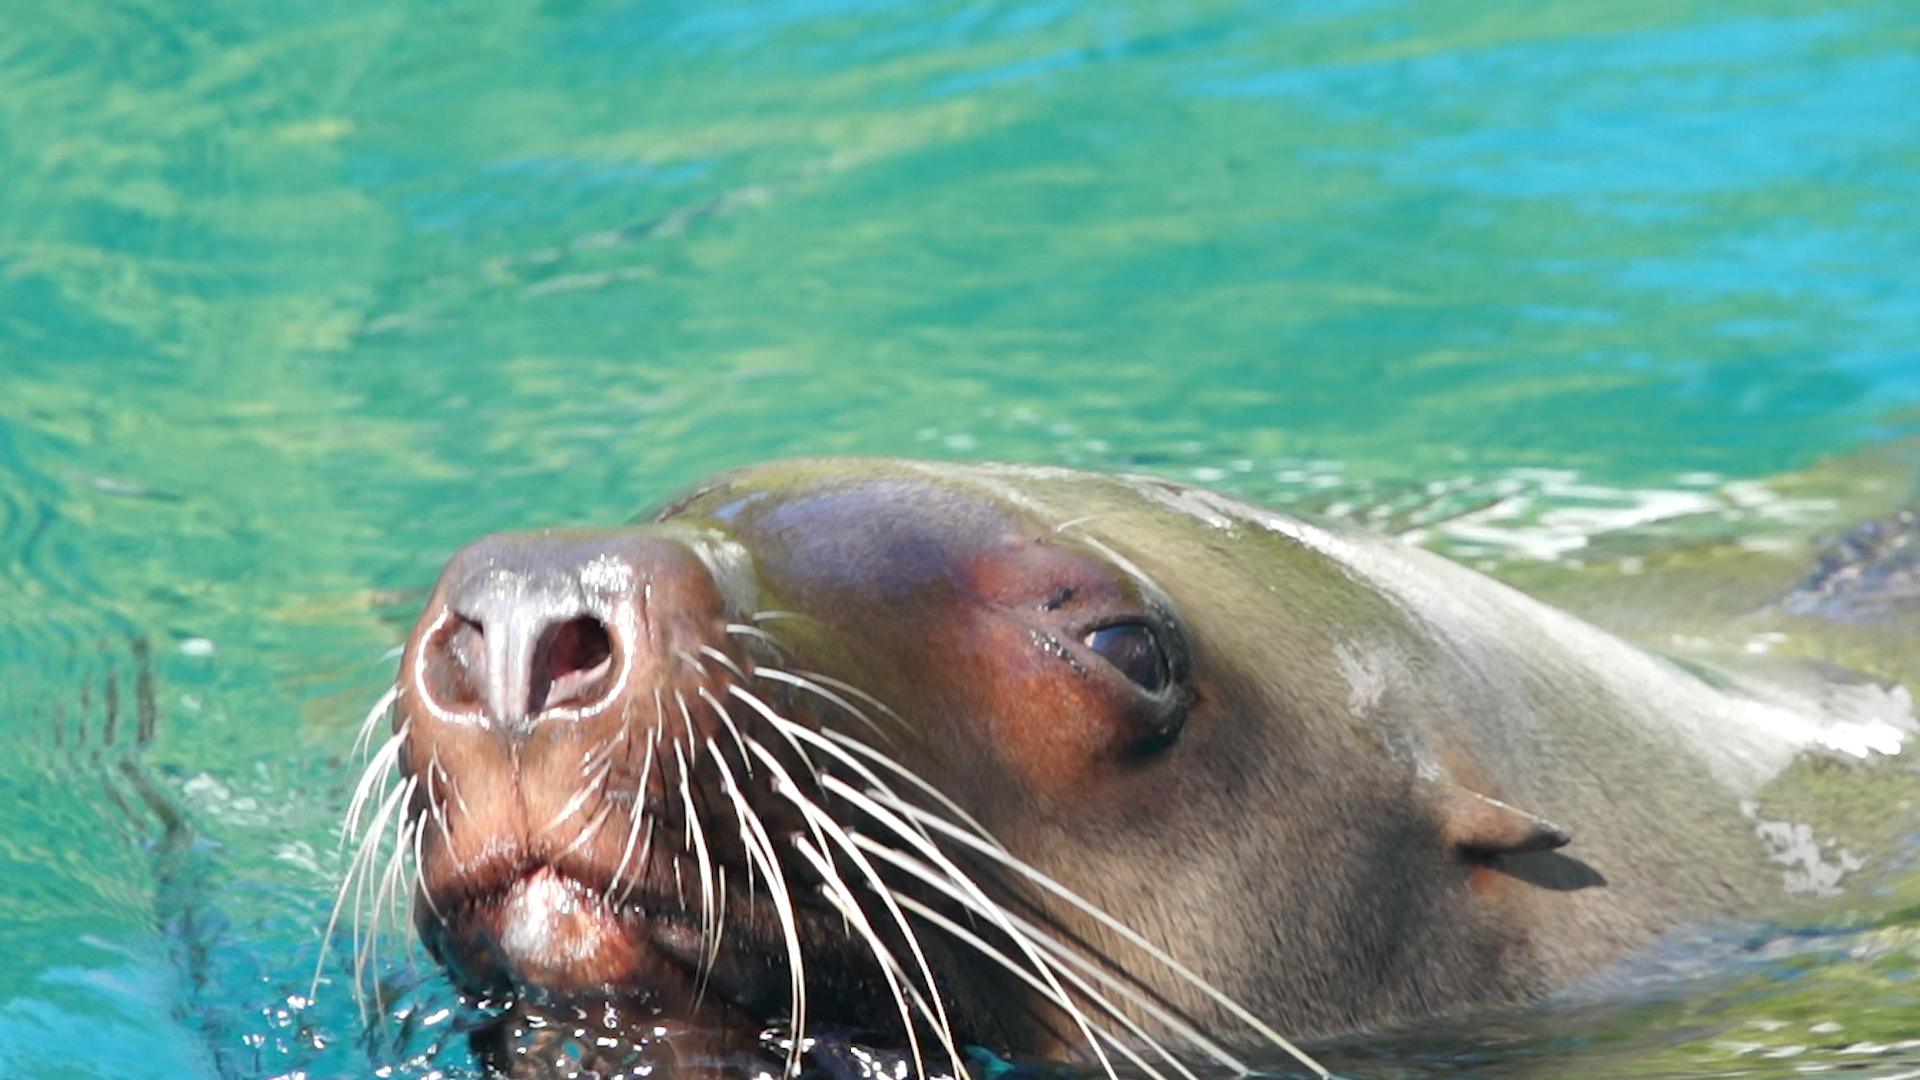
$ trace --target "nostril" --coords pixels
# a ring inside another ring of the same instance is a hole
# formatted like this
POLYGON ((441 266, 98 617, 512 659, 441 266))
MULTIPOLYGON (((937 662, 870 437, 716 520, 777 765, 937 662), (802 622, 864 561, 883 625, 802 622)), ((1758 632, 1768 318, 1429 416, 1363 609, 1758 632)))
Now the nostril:
POLYGON ((485 699, 486 665, 487 657, 485 628, 480 622, 453 614, 432 638, 423 643, 421 671, 424 692, 440 707, 449 711, 464 712, 480 707, 485 699))
POLYGON ((536 654, 534 670, 530 688, 529 713, 537 713, 548 709, 583 706, 593 700, 612 667, 613 642, 606 626, 592 617, 580 617, 556 625, 549 630, 536 654))

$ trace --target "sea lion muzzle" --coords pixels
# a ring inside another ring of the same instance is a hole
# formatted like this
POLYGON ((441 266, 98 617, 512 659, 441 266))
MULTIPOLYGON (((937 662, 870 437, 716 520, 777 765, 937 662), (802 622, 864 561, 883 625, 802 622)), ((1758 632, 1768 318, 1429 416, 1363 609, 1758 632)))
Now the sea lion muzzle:
MULTIPOLYGON (((660 829, 700 830, 759 796, 749 760, 729 760, 733 787, 725 793, 696 771, 738 720, 707 705, 753 694, 737 685, 741 665, 729 656, 728 611, 706 563, 680 538, 629 530, 618 533, 551 532, 487 538, 452 559, 404 657, 398 711, 406 730, 402 768, 416 780, 409 811, 434 825, 421 834, 419 928, 430 948, 471 991, 573 997, 639 989, 671 996, 676 984, 687 983, 687 878, 698 877, 712 906, 729 859, 746 864, 729 829, 702 838, 698 869, 683 864, 677 846, 657 842, 660 829)), ((756 806, 752 813, 784 828, 792 811, 756 806)), ((750 944, 757 928, 748 924, 735 936, 750 944)))

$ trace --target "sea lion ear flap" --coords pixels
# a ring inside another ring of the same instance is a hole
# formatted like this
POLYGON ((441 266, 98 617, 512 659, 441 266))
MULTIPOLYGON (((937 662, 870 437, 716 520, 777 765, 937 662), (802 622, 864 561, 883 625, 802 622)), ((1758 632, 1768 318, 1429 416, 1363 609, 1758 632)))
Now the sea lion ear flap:
POLYGON ((1548 821, 1487 796, 1452 783, 1439 782, 1440 810, 1444 840, 1449 850, 1471 858, 1486 858, 1498 855, 1514 855, 1560 848, 1571 842, 1572 834, 1548 821))

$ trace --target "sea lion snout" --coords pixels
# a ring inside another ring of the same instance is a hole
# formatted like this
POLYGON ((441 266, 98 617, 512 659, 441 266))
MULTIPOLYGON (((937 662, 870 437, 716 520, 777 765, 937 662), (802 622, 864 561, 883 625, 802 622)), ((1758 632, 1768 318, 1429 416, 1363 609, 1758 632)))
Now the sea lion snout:
MULTIPOLYGON (((405 650, 395 718, 402 767, 410 778, 409 814, 432 824, 420 834, 417 924, 429 947, 476 993, 515 986, 565 994, 614 985, 657 987, 681 982, 671 954, 655 947, 656 937, 680 933, 678 889, 742 858, 730 837, 718 836, 693 857, 655 841, 662 830, 705 830, 709 820, 734 810, 722 784, 690 778, 745 719, 727 711, 753 692, 736 685, 753 666, 728 638, 734 614, 718 582, 728 574, 724 538, 669 526, 612 530, 558 530, 484 537, 451 558, 405 650)), ((744 759, 727 761, 740 800, 762 797, 744 759)))
POLYGON ((409 692, 438 717, 463 719, 522 739, 547 720, 591 717, 615 703, 634 670, 656 663, 668 637, 698 642, 710 636, 725 607, 703 560, 678 537, 582 530, 497 535, 475 542, 451 560, 413 642, 409 692), (667 638, 647 631, 657 621, 667 638))

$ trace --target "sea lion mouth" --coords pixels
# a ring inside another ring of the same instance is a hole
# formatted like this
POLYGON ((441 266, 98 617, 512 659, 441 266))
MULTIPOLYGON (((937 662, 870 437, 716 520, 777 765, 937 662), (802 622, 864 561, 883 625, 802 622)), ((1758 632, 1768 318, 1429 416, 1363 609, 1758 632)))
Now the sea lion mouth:
POLYGON ((609 890, 547 864, 537 864, 505 876, 497 885, 454 884, 463 897, 452 904, 427 904, 415 911, 420 930, 438 957, 451 968, 464 988, 481 993, 534 993, 565 998, 595 992, 630 977, 645 955, 651 917, 642 904, 612 896, 609 890))
POLYGON ((525 974, 564 963, 571 969, 597 967, 611 949, 634 937, 635 924, 645 920, 637 907, 622 908, 608 894, 549 866, 526 873, 502 892, 473 905, 464 913, 467 919, 489 923, 501 955, 515 971, 525 974))
POLYGON ((658 886, 627 890, 603 878, 598 883, 551 864, 538 864, 425 919, 422 932, 471 991, 555 1002, 640 998, 671 1005, 683 1019, 706 1018, 717 1022, 739 1013, 764 1023, 786 993, 785 975, 750 918, 703 926, 701 914, 658 886))

